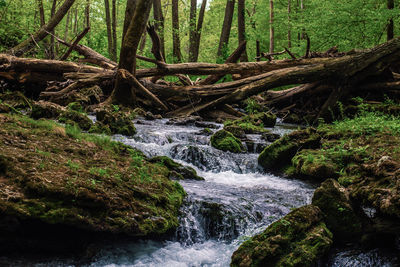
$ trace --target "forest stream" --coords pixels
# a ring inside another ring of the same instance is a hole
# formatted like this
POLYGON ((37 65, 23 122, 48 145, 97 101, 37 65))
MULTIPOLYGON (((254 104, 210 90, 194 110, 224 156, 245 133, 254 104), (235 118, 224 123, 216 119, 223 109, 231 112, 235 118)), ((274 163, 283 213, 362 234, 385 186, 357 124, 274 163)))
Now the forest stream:
MULTIPOLYGON (((136 123, 138 132, 132 139, 116 134, 115 139, 143 151, 148 156, 168 156, 181 163, 195 168, 200 176, 204 177, 206 181, 184 180, 180 181, 188 195, 181 209, 180 226, 168 240, 157 240, 112 242, 102 246, 88 265, 95 266, 229 266, 232 254, 244 240, 262 231, 268 225, 289 213, 292 209, 310 203, 315 187, 314 185, 299 180, 289 179, 262 172, 257 168, 257 153, 237 154, 217 150, 209 146, 209 136, 202 134, 202 128, 191 126, 168 125, 168 120, 155 120, 136 123)), ((320 262, 319 266, 396 266, 396 256, 389 252, 377 249, 365 251, 351 246, 347 248, 333 249, 329 257, 320 262)), ((61 266, 74 266, 76 261, 70 259, 34 260, 22 258, 12 259, 2 257, 0 263, 14 265, 61 266)), ((282 135, 290 131, 293 127, 279 123, 271 131, 282 135)), ((262 144, 260 136, 251 135, 255 147, 262 144)), ((214 132, 223 126, 218 124, 212 124, 214 132)))

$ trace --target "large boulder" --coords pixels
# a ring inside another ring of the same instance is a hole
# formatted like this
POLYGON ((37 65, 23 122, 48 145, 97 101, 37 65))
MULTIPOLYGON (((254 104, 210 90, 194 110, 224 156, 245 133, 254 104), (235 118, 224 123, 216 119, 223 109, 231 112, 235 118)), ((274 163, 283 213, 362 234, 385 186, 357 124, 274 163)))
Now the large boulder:
POLYGON ((272 224, 263 232, 246 241, 233 253, 231 265, 233 267, 239 266, 244 267, 250 266, 255 267, 259 266, 266 267, 289 267, 293 266, 304 267, 311 266, 328 251, 332 244, 332 234, 323 221, 323 214, 317 206, 309 205, 297 209, 291 212, 283 218, 272 224))
POLYGON ((243 145, 239 139, 237 138, 231 133, 225 130, 221 130, 213 134, 211 137, 211 144, 213 147, 223 151, 229 151, 234 153, 238 153, 246 151, 243 145))
POLYGON ((348 239, 361 234, 362 230, 362 223, 361 218, 355 211, 346 189, 339 184, 336 180, 329 179, 324 182, 321 185, 315 192, 312 200, 312 204, 319 207, 325 215, 325 222, 329 229, 333 232, 335 237, 339 240, 348 239))
POLYGON ((272 127, 275 125, 276 121, 276 116, 273 114, 268 112, 262 112, 264 113, 260 113, 248 115, 236 120, 232 121, 225 122, 225 126, 224 129, 228 130, 227 127, 232 127, 232 126, 241 128, 246 134, 258 134, 262 133, 267 132, 269 131, 263 127, 272 127))
POLYGON ((318 135, 316 130, 312 128, 309 128, 305 130, 296 131, 289 134, 276 141, 264 149, 262 153, 259 155, 258 162, 264 169, 269 170, 279 170, 284 167, 290 164, 291 160, 296 154, 299 150, 309 148, 315 148, 320 147, 320 143, 321 137, 318 135))

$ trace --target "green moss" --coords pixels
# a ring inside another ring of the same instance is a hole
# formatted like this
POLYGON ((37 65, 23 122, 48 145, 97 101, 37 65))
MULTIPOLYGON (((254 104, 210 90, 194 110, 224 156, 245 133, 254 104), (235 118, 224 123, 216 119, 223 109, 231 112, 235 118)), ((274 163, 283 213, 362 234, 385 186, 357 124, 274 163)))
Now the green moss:
POLYGON ((249 115, 234 121, 229 121, 224 124, 225 125, 224 129, 228 130, 227 127, 232 127, 232 126, 241 128, 246 134, 252 134, 268 132, 269 131, 263 127, 272 127, 275 125, 276 121, 276 116, 271 113, 259 113, 255 114, 249 115))
POLYGON ((46 224, 56 224, 73 226, 88 231, 98 232, 119 233, 141 237, 165 233, 178 226, 178 215, 185 193, 181 186, 168 178, 169 171, 165 166, 149 162, 142 153, 121 143, 111 141, 109 137, 85 134, 74 126, 64 131, 68 134, 63 136, 55 132, 61 126, 51 121, 35 121, 29 118, 18 116, 0 115, 0 148, 1 154, 6 154, 8 159, 22 159, 13 161, 14 168, 8 168, 4 179, 0 181, 0 186, 7 189, 8 195, 0 195, 0 209, 3 215, 13 217, 19 220, 36 220, 46 224), (26 142, 36 149, 32 150, 14 144, 26 142), (5 135, 14 142, 6 143, 1 141, 5 135), (44 158, 46 166, 40 167, 44 158))
POLYGON ((96 121, 94 125, 89 129, 89 133, 95 133, 100 134, 111 135, 112 133, 109 127, 109 126, 103 124, 102 122, 96 121))
POLYGON ((244 129, 242 127, 235 125, 232 125, 228 126, 224 126, 224 130, 225 130, 231 133, 236 137, 240 139, 246 137, 246 133, 244 129))
POLYGON ((224 130, 221 130, 217 132, 211 137, 211 145, 216 148, 223 151, 229 151, 235 153, 237 153, 244 152, 244 148, 240 140, 233 135, 233 134, 229 132, 224 130))
POLYGON ((132 136, 136 133, 136 129, 133 124, 132 120, 127 116, 122 113, 113 113, 105 110, 101 110, 96 113, 97 122, 98 121, 109 127, 109 130, 110 128, 112 134, 119 134, 128 136, 132 136))
POLYGON ((189 179, 200 180, 204 180, 204 178, 198 176, 196 171, 192 168, 187 166, 184 166, 174 161, 168 157, 164 156, 158 156, 150 159, 149 161, 153 163, 158 163, 163 165, 172 171, 169 176, 171 177, 175 177, 179 179, 189 179))
POLYGON ((75 111, 82 113, 83 113, 83 109, 82 105, 78 102, 72 102, 68 104, 67 107, 68 110, 75 111))
POLYGON ((253 237, 249 240, 243 243, 239 248, 232 256, 231 266, 263 266, 267 267, 271 266, 311 266, 321 257, 327 252, 332 244, 332 234, 325 225, 323 221, 323 215, 319 208, 313 205, 309 205, 296 209, 278 221, 272 224, 262 233, 253 237))
POLYGON ((67 111, 62 113, 58 119, 59 122, 64 123, 69 125, 73 125, 76 123, 77 126, 83 130, 87 131, 91 128, 93 124, 91 120, 85 115, 79 112, 73 110, 69 110, 67 111))
POLYGON ((360 234, 362 230, 362 224, 359 216, 355 212, 346 190, 336 181, 332 179, 329 179, 324 182, 321 185, 315 192, 313 198, 312 203, 320 208, 326 216, 325 221, 330 230, 336 235, 334 236, 341 240, 350 238, 360 234))
POLYGON ((290 164, 291 160, 299 150, 309 148, 315 148, 320 146, 320 141, 321 137, 317 134, 315 130, 311 128, 308 129, 294 132, 281 138, 270 145, 264 149, 262 153, 259 155, 258 162, 264 169, 271 170, 279 170, 290 164))
POLYGON ((317 180, 322 181, 328 178, 337 178, 338 174, 339 166, 333 162, 330 158, 326 156, 318 150, 316 151, 306 149, 308 150, 303 150, 296 154, 292 159, 292 165, 296 171, 292 174, 303 176, 317 180))

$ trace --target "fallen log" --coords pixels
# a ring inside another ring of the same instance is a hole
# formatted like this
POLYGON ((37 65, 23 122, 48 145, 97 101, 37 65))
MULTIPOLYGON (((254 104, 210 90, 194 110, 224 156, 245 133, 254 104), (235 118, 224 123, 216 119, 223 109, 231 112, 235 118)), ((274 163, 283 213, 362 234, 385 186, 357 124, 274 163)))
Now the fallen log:
POLYGON ((233 92, 213 100, 203 101, 195 107, 188 105, 167 114, 169 116, 187 116, 205 109, 213 108, 219 105, 241 101, 251 96, 276 87, 298 83, 306 83, 315 82, 326 79, 328 83, 335 84, 335 89, 324 105, 323 110, 326 110, 338 96, 350 86, 355 85, 368 76, 375 76, 386 70, 391 63, 400 60, 400 38, 396 38, 384 44, 378 46, 363 53, 357 54, 353 56, 347 56, 330 59, 323 64, 317 64, 288 68, 272 71, 266 74, 260 79, 240 87, 233 92))

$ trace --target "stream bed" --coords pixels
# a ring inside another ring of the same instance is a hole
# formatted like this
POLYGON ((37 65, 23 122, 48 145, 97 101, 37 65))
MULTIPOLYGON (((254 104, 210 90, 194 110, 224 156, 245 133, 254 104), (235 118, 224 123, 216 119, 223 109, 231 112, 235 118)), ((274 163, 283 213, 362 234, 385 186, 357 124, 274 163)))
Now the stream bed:
MULTIPOLYGON (((257 165, 257 153, 235 154, 214 149, 209 144, 210 137, 204 133, 202 128, 191 125, 183 125, 169 124, 168 120, 142 121, 135 123, 138 133, 132 138, 121 136, 114 136, 115 139, 142 151, 149 157, 158 156, 168 156, 181 163, 195 168, 200 176, 204 177, 205 181, 184 180, 180 182, 188 195, 181 209, 180 226, 168 240, 158 241, 151 240, 111 242, 102 246, 87 266, 158 266, 162 267, 221 266, 229 266, 231 255, 243 241, 265 229, 270 224, 287 214, 293 209, 310 203, 316 186, 299 180, 289 179, 262 172, 257 165)), ((328 260, 323 266, 396 266, 396 258, 391 255, 382 254, 379 250, 364 251, 351 248, 344 251, 333 251, 328 260)), ((9 263, 13 266, 21 265, 52 266, 75 266, 74 260, 69 259, 45 260, 9 259, 0 257, 0 263, 9 263)), ((281 135, 290 131, 290 127, 279 125, 270 130, 281 135)), ((250 137, 254 146, 265 144, 261 136, 254 135, 250 137)), ((217 131, 223 125, 209 124, 213 131, 217 131)))

